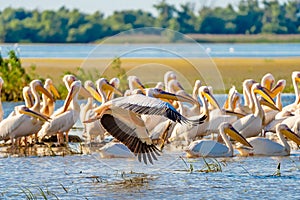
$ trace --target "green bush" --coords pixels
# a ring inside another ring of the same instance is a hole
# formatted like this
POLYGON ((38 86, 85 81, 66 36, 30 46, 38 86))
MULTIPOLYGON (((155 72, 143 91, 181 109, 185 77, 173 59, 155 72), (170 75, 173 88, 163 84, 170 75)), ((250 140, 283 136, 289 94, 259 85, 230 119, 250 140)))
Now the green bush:
POLYGON ((32 74, 28 74, 22 66, 21 61, 14 50, 10 50, 8 54, 8 58, 3 58, 1 54, 0 55, 0 75, 4 81, 4 85, 2 89, 1 98, 4 101, 22 101, 23 99, 22 94, 22 90, 24 86, 28 85, 33 78, 34 76, 34 68, 32 68, 32 74))

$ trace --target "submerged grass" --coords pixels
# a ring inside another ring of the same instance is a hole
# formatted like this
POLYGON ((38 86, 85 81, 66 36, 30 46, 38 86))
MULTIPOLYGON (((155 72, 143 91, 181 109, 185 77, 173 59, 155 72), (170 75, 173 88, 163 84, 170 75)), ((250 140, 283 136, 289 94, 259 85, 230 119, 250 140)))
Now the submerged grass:
POLYGON ((25 187, 21 187, 20 190, 21 190, 20 195, 25 195, 26 200, 34 200, 41 199, 41 198, 45 200, 50 199, 59 199, 57 195, 54 193, 48 190, 49 189, 43 190, 39 185, 37 188, 38 193, 34 193, 31 189, 25 187))
POLYGON ((194 165, 193 164, 188 162, 181 156, 179 158, 182 160, 186 167, 186 169, 182 170, 178 170, 181 171, 185 171, 191 173, 195 172, 206 173, 218 172, 222 172, 222 166, 226 166, 227 165, 223 162, 221 162, 214 158, 208 158, 202 157, 204 163, 202 167, 199 169, 195 169, 194 165))

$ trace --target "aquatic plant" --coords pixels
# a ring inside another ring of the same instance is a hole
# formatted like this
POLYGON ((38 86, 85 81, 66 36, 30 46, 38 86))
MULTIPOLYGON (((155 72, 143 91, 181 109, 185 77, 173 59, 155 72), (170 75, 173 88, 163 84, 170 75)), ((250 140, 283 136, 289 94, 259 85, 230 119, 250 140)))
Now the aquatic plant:
POLYGON ((203 172, 207 173, 214 172, 222 172, 222 165, 224 166, 227 165, 222 162, 219 162, 217 159, 213 158, 208 158, 202 157, 204 164, 200 169, 195 170, 193 164, 189 163, 181 156, 179 158, 183 161, 186 167, 187 168, 183 171, 186 171, 190 173, 197 172, 203 172))
POLYGON ((37 188, 37 189, 39 193, 36 194, 32 192, 32 190, 28 188, 24 188, 20 187, 21 191, 20 195, 23 194, 25 195, 26 200, 35 200, 40 199, 41 196, 43 200, 44 198, 45 200, 50 199, 59 199, 57 195, 47 189, 46 190, 45 192, 39 185, 37 188))
POLYGON ((281 176, 281 174, 280 170, 281 166, 280 161, 277 166, 276 171, 274 172, 272 176, 281 176))

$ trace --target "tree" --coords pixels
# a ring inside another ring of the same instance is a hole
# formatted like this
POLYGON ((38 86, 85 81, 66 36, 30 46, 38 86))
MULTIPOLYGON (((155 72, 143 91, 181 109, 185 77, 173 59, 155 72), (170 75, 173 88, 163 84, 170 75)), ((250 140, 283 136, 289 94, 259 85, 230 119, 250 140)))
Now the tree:
POLYGON ((239 11, 235 20, 233 21, 236 25, 236 33, 240 34, 244 34, 248 33, 252 34, 256 34, 261 32, 262 24, 261 20, 263 15, 263 10, 259 7, 259 3, 258 0, 244 0, 239 3, 239 11))
POLYGON ((167 4, 165 0, 163 0, 159 3, 154 5, 154 8, 156 8, 159 14, 155 21, 155 26, 163 28, 165 28, 169 27, 170 23, 169 25, 170 18, 171 20, 174 16, 174 12, 175 14, 176 10, 175 6, 167 4))
POLYGON ((180 10, 177 10, 177 17, 176 19, 179 25, 179 31, 182 33, 192 33, 196 32, 197 27, 195 26, 196 24, 197 18, 194 13, 194 11, 195 5, 191 3, 187 3, 185 4, 181 4, 180 6, 180 10))

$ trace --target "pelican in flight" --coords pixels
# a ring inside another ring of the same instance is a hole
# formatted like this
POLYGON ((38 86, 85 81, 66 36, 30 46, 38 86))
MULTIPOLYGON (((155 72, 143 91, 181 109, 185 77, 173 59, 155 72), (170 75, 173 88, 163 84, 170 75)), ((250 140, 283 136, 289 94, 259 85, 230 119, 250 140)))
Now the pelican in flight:
POLYGON ((113 136, 128 147, 138 158, 139 161, 143 160, 146 165, 148 159, 151 164, 153 164, 153 159, 157 160, 156 156, 160 155, 157 147, 152 142, 149 136, 148 131, 145 127, 145 124, 140 115, 144 114, 149 115, 162 115, 170 119, 175 122, 190 124, 196 125, 202 123, 206 116, 202 116, 198 119, 194 120, 189 120, 176 111, 176 109, 169 104, 157 98, 169 99, 178 101, 182 100, 186 100, 186 97, 175 95, 156 88, 151 88, 146 90, 146 94, 147 96, 139 94, 123 97, 116 98, 103 104, 95 109, 97 116, 85 122, 90 122, 99 119, 103 127, 113 136))
MULTIPOLYGON (((86 89, 102 104, 106 103, 108 99, 108 98, 112 98, 113 93, 117 93, 118 95, 122 95, 122 93, 104 78, 101 78, 96 81, 97 89, 95 89, 95 87, 91 81, 86 82, 85 85, 86 89), (108 92, 106 94, 105 90, 106 91, 108 92)), ((104 139, 104 135, 105 131, 101 125, 98 120, 90 123, 84 123, 85 130, 84 134, 88 139, 90 141, 96 138, 96 136, 100 136, 100 140, 104 139)), ((92 107, 91 109, 87 110, 87 111, 82 122, 94 116, 96 114, 95 113, 92 107)))
POLYGON ((242 135, 247 138, 247 137, 251 137, 256 136, 260 133, 263 128, 263 124, 264 112, 260 104, 256 95, 256 94, 260 94, 263 98, 275 107, 275 103, 271 97, 268 94, 265 88, 264 88, 258 83, 254 83, 251 88, 251 96, 253 100, 254 104, 255 111, 253 114, 249 114, 244 117, 243 117, 236 121, 232 124, 235 129, 242 135))
POLYGON ((241 147, 237 148, 241 155, 249 155, 270 156, 285 156, 290 155, 290 147, 284 136, 293 141, 298 145, 300 145, 300 137, 291 130, 287 125, 283 124, 278 124, 276 127, 276 133, 278 137, 279 141, 279 143, 273 141, 267 138, 259 137, 253 137, 248 139, 248 142, 252 145, 253 149, 253 150, 249 152, 244 149, 241 147))
POLYGON ((11 139, 12 145, 14 145, 14 143, 13 139, 16 139, 20 137, 27 136, 28 136, 28 133, 33 133, 25 128, 33 126, 33 121, 37 122, 39 120, 43 122, 48 121, 49 118, 46 117, 41 114, 29 109, 25 106, 22 106, 18 111, 20 112, 14 116, 4 119, 0 124, 0 140, 7 140, 11 139), (32 119, 35 118, 35 120, 32 119))
POLYGON ((186 151, 187 155, 187 157, 232 157, 233 155, 233 147, 231 143, 225 134, 229 135, 231 138, 245 145, 245 146, 252 147, 243 136, 238 133, 233 127, 230 123, 224 122, 220 124, 219 129, 219 133, 221 136, 226 145, 220 143, 213 140, 198 140, 191 143, 185 151, 186 151))
POLYGON ((45 136, 49 136, 58 134, 58 143, 62 143, 61 139, 60 137, 64 134, 62 133, 66 133, 66 142, 68 142, 68 133, 73 126, 77 121, 79 118, 80 111, 80 107, 78 101, 78 95, 82 87, 81 82, 79 81, 75 81, 70 85, 70 90, 63 106, 61 113, 55 113, 57 114, 51 116, 51 120, 49 122, 45 123, 41 129, 38 133, 38 137, 41 139, 45 137, 45 136))

